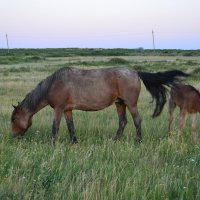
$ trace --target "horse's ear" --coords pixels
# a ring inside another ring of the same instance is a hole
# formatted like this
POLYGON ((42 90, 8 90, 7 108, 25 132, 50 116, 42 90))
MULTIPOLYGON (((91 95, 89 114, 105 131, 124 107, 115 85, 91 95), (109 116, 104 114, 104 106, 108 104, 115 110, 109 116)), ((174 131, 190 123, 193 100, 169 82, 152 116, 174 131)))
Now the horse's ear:
POLYGON ((12 105, 12 106, 15 110, 17 107, 18 106, 12 105))

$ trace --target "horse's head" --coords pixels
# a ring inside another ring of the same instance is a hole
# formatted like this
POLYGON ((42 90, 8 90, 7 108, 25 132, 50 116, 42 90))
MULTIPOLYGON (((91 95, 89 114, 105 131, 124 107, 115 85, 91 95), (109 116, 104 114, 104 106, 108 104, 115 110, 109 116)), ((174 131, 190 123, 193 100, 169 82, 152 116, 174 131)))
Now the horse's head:
POLYGON ((15 136, 23 136, 27 130, 31 125, 32 124, 30 112, 26 109, 20 106, 20 103, 18 106, 14 106, 13 105, 14 109, 12 113, 11 120, 11 129, 14 137, 15 136))

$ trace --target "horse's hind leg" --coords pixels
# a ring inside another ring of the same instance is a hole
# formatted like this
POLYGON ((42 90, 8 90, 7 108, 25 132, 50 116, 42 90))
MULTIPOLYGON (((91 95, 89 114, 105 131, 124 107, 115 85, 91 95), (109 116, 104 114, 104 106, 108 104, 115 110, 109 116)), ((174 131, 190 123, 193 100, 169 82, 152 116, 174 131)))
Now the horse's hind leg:
POLYGON ((65 118, 69 132, 70 137, 72 144, 73 144, 77 143, 77 139, 75 135, 74 125, 73 120, 72 111, 66 111, 64 112, 65 118))
POLYGON ((169 103, 169 122, 168 131, 169 137, 172 129, 173 114, 174 110, 175 110, 176 104, 172 98, 170 98, 169 103))
POLYGON ((125 127, 127 123, 126 112, 126 105, 122 102, 117 102, 115 103, 116 105, 117 110, 119 121, 119 125, 118 129, 114 138, 114 140, 119 140, 123 133, 125 127))
POLYGON ((183 134, 183 130, 185 126, 186 121, 188 114, 187 110, 183 108, 183 110, 182 108, 180 112, 179 125, 179 135, 182 136, 183 134))
POLYGON ((57 138, 58 133, 61 119, 62 115, 62 110, 58 108, 55 108, 54 111, 54 116, 52 128, 52 145, 55 146, 55 142, 57 138))
POLYGON ((136 128, 136 142, 140 142, 139 143, 142 141, 141 128, 141 119, 139 115, 138 108, 137 110, 137 105, 131 105, 133 106, 128 106, 128 108, 132 116, 134 123, 134 124, 136 128))
POLYGON ((192 123, 191 127, 192 131, 191 129, 193 140, 197 139, 196 138, 196 127, 197 119, 196 121, 197 114, 195 113, 193 114, 192 115, 192 123))

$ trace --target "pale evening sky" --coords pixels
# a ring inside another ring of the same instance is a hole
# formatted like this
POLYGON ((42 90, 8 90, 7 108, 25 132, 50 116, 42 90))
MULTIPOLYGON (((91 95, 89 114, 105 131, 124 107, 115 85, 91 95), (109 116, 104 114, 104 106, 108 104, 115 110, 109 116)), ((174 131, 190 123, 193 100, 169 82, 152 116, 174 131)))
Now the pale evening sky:
POLYGON ((155 47, 161 49, 200 49, 200 0, 0 0, 0 48, 5 48, 6 44, 5 35, 8 34, 10 48, 66 48, 70 47, 93 48, 136 48, 140 47, 147 48, 152 48, 152 29, 154 30, 155 38, 155 47))

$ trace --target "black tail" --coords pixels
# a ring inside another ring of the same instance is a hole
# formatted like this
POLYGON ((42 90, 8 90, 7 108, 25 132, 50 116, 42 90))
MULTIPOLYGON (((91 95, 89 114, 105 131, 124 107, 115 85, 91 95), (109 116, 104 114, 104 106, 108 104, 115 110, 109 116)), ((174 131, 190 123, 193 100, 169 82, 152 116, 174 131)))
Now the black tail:
POLYGON ((173 71, 160 72, 156 73, 138 72, 139 77, 141 78, 146 88, 151 94, 153 98, 153 101, 155 98, 156 102, 156 106, 153 114, 152 117, 156 117, 159 116, 166 102, 166 96, 167 90, 165 86, 169 86, 173 84, 177 79, 177 77, 182 76, 189 76, 189 75, 181 71, 177 70, 171 70, 173 71))

